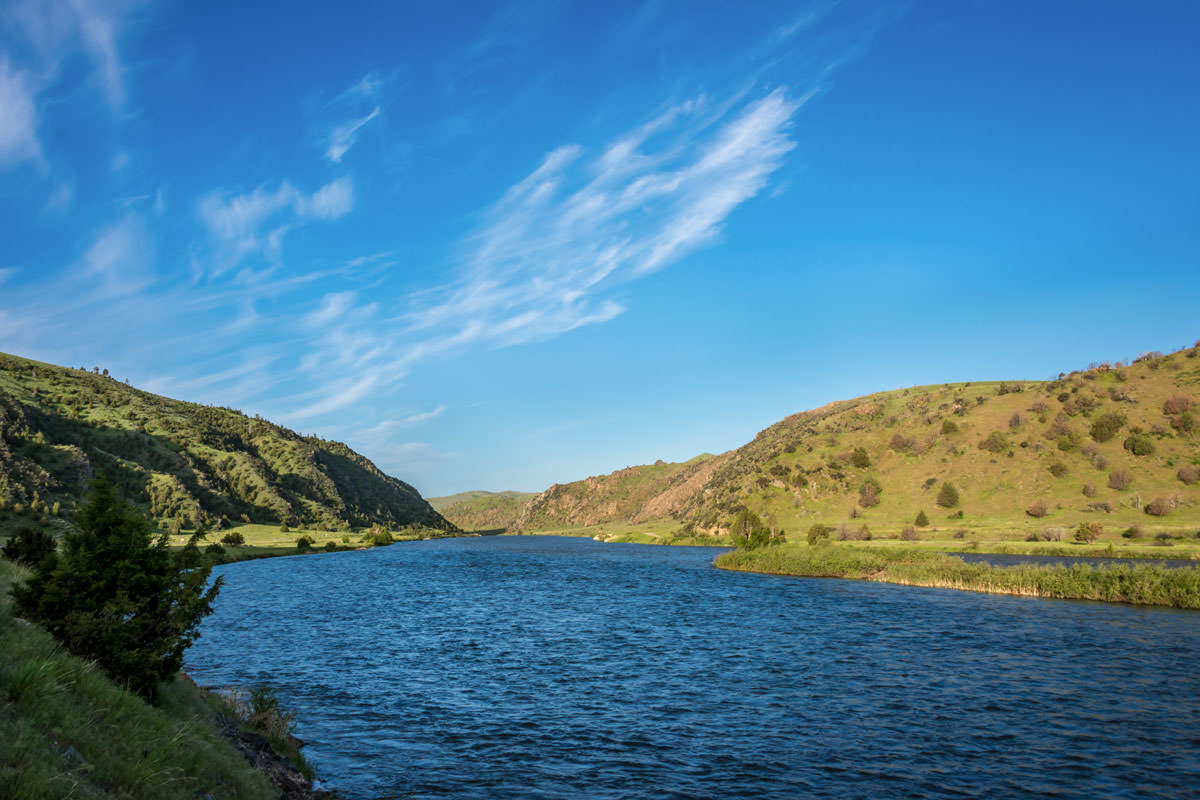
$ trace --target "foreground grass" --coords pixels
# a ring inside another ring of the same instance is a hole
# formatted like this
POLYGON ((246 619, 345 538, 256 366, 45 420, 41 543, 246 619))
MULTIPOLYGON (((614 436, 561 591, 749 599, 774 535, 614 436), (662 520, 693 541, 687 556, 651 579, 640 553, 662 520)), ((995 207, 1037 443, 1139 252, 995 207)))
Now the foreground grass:
POLYGON ((999 567, 971 563, 931 550, 909 547, 867 547, 843 544, 818 546, 787 544, 753 550, 738 550, 720 555, 714 562, 719 568, 796 576, 853 578, 909 585, 1051 598, 1093 600, 1193 609, 1200 609, 1200 569, 1171 569, 1151 563, 1132 565, 1013 566, 999 567))
POLYGON ((211 704, 217 701, 181 677, 161 687, 155 707, 112 683, 98 667, 68 654, 42 628, 14 618, 8 593, 10 584, 25 577, 22 569, 0 558, 0 796, 14 800, 59 800, 63 798, 132 798, 193 800, 198 797, 264 799, 278 797, 276 789, 213 727, 211 704))

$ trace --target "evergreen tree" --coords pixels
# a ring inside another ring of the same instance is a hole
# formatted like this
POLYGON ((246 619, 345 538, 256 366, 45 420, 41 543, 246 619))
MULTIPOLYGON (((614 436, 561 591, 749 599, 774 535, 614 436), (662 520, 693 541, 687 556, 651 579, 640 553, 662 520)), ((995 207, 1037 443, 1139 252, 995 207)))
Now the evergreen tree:
POLYGON ((74 654, 96 661, 113 679, 150 698, 157 684, 179 670, 185 649, 197 637, 199 622, 210 612, 222 580, 218 579, 206 589, 211 567, 203 567, 195 536, 181 552, 173 555, 167 548, 167 533, 153 538, 149 521, 127 502, 118 497, 104 476, 97 476, 75 516, 75 529, 63 538, 61 552, 44 560, 25 586, 14 586, 12 593, 20 614, 41 623, 74 654))
POLYGON ((914 521, 914 525, 917 527, 927 527, 930 523, 928 518, 924 510, 920 510, 914 521))
POLYGON ((938 494, 937 499, 938 505, 944 508, 952 508, 958 505, 960 500, 959 495, 955 487, 950 482, 944 482, 938 494))

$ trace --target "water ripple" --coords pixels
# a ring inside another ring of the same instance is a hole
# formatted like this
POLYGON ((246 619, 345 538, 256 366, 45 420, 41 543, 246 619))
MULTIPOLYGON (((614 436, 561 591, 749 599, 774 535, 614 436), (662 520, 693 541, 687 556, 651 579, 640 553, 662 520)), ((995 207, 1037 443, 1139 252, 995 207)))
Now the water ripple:
POLYGON ((369 551, 250 562, 225 566, 226 586, 185 666, 202 684, 270 684, 296 714, 310 757, 330 783, 356 797, 465 798, 827 798, 1190 797, 1200 777, 1200 615, 1190 612, 986 595, 833 580, 785 579, 712 570, 713 550, 601 544, 579 539, 520 537, 409 543, 369 551))

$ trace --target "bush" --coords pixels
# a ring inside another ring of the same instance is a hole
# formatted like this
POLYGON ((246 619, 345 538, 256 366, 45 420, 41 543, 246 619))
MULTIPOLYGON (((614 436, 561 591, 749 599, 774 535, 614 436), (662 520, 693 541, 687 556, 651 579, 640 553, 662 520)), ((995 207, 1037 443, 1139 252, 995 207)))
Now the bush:
POLYGON ((917 515, 914 521, 914 525, 918 527, 929 527, 930 522, 924 510, 920 510, 917 515))
POLYGON ((1193 404, 1190 397, 1182 395, 1175 395, 1164 402, 1162 410, 1164 415, 1171 416, 1185 413, 1191 410, 1193 404))
POLYGON ((2 551, 4 556, 10 560, 23 564, 29 567, 36 567, 48 556, 56 551, 56 543, 54 537, 46 531, 27 524, 20 527, 5 545, 2 551))
POLYGON ((1088 483, 1083 486, 1082 491, 1083 495, 1087 497, 1095 497, 1097 493, 1097 490, 1094 484, 1088 483))
POLYGON ((1108 480, 1108 487, 1120 491, 1128 488, 1132 483, 1132 475, 1127 469, 1119 468, 1110 473, 1108 480))
POLYGON ((1029 516, 1035 518, 1044 518, 1049 512, 1047 505, 1043 499, 1036 500, 1027 508, 1025 513, 1029 516))
POLYGON ((869 478, 860 486, 859 499, 859 504, 864 508, 869 508, 878 505, 880 501, 879 496, 883 490, 877 479, 869 478))
POLYGON ((958 505, 960 501, 959 495, 955 487, 949 482, 945 482, 939 491, 936 501, 938 505, 944 508, 952 508, 958 505))
POLYGON ((331 540, 326 542, 323 549, 327 552, 331 552, 336 551, 338 547, 337 543, 331 540))
POLYGON ((220 541, 225 545, 234 546, 241 546, 245 544, 245 539, 242 533, 234 531, 223 536, 220 541))
POLYGON ((999 453, 1007 451, 1010 447, 1009 441, 1005 435, 999 431, 993 431, 989 436, 979 443, 979 448, 994 453, 999 453))
POLYGON ((308 535, 301 535, 296 541, 296 545, 297 549, 303 552, 309 550, 314 542, 314 539, 308 535))
POLYGON ((1126 438, 1123 444, 1124 448, 1136 456, 1146 456, 1155 453, 1155 445, 1148 435, 1139 433, 1130 436, 1126 438))
POLYGON ((807 541, 809 545, 816 545, 829 540, 833 530, 822 524, 818 523, 811 526, 807 533, 807 541))
POLYGON ((1125 538, 1140 538, 1144 536, 1144 530, 1140 523, 1135 523, 1120 534, 1125 538))
POLYGON ((896 433, 892 437, 889 443, 889 447, 896 452, 906 453, 912 450, 916 443, 911 438, 907 437, 900 433, 896 433))
POLYGON ((1189 411, 1178 415, 1172 418, 1171 423, 1174 428, 1182 433, 1190 433, 1195 430, 1197 425, 1195 415, 1189 411))
POLYGON ((97 476, 75 515, 75 529, 63 537, 62 553, 44 559, 26 585, 11 590, 19 613, 42 624, 74 654, 97 662, 114 680, 149 698, 159 682, 178 672, 186 647, 196 638, 200 621, 209 613, 221 585, 219 577, 206 589, 211 568, 202 566, 195 535, 180 553, 169 552, 165 532, 152 541, 150 521, 116 494, 103 476, 97 476))
POLYGON ((1104 413, 1094 421, 1090 429, 1090 434, 1096 442, 1106 442, 1112 439, 1116 434, 1126 423, 1126 417, 1122 414, 1114 412, 1104 413))
POLYGON ((1048 470, 1055 478, 1063 478, 1068 472, 1068 467, 1062 462, 1055 462, 1049 466, 1048 470))
POLYGON ((1177 473, 1177 478, 1186 485, 1191 485, 1200 480, 1200 467, 1188 464, 1180 468, 1177 473))
POLYGON ((205 547, 204 551, 207 555, 219 557, 225 555, 225 549, 220 543, 211 543, 205 547))
POLYGON ((1176 505, 1172 498, 1160 496, 1153 499, 1150 503, 1146 504, 1143 510, 1147 514, 1154 516, 1165 516, 1175 509, 1176 505))
POLYGON ((870 467, 871 461, 868 453, 864 448, 858 447, 853 450, 850 460, 852 465, 857 468, 864 469, 870 467))
POLYGON ((290 527, 286 521, 281 521, 279 528, 279 532, 286 533, 290 532, 290 527))
POLYGON ((941 433, 947 435, 957 433, 959 429, 957 425, 953 420, 945 419, 942 424, 941 433))
POLYGON ((900 539, 906 541, 915 541, 920 538, 914 526, 906 526, 901 530, 900 539))
POLYGON ((1103 531, 1103 524, 1096 522, 1085 522, 1077 524, 1074 536, 1075 541, 1082 543, 1091 543, 1101 535, 1103 531))

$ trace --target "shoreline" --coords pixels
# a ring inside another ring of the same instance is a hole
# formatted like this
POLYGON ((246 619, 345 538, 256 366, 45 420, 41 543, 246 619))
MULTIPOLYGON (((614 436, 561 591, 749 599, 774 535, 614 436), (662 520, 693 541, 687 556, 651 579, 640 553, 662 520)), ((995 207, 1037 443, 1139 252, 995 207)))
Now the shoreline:
POLYGON ((925 588, 936 588, 1051 599, 1096 601, 1200 611, 1200 568, 1186 567, 1170 568, 1150 563, 1133 565, 1018 565, 1001 567, 980 563, 968 563, 954 556, 912 549, 892 552, 841 545, 780 545, 751 550, 732 550, 713 559, 714 568, 790 577, 833 578, 878 582, 925 588))

